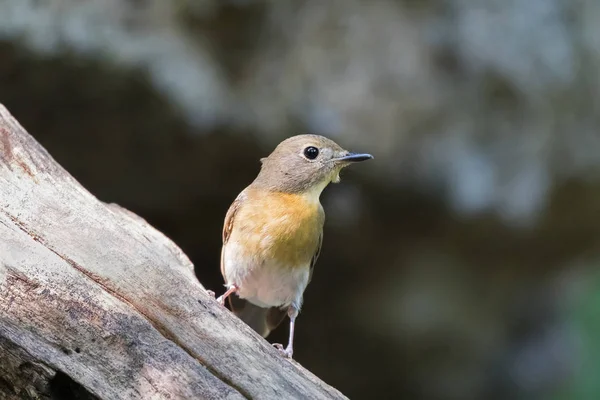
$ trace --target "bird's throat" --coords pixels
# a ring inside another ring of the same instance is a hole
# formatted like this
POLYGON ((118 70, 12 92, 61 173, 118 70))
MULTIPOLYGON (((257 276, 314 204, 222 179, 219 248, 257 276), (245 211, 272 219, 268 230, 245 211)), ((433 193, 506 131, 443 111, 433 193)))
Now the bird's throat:
POLYGON ((299 195, 302 197, 309 203, 316 204, 320 202, 320 196, 323 191, 328 185, 330 182, 328 181, 324 181, 314 185, 299 195))

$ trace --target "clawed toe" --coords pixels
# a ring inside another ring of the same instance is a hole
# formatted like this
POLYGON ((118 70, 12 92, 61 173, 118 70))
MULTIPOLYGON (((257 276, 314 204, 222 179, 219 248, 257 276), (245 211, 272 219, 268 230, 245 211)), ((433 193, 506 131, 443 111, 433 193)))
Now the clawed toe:
POLYGON ((214 299, 216 296, 214 291, 210 290, 206 290, 206 293, 211 297, 214 299))
POLYGON ((292 358, 293 352, 294 351, 288 348, 284 348, 282 344, 277 343, 273 343, 275 344, 271 344, 285 357, 288 358, 292 358))

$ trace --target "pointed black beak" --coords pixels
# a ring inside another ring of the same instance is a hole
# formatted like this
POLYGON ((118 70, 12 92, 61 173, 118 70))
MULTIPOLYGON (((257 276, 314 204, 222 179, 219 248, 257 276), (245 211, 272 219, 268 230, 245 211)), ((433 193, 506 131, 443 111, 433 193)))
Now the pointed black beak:
POLYGON ((370 154, 362 153, 348 153, 348 154, 337 159, 338 161, 357 162, 359 162, 364 161, 375 158, 370 154))

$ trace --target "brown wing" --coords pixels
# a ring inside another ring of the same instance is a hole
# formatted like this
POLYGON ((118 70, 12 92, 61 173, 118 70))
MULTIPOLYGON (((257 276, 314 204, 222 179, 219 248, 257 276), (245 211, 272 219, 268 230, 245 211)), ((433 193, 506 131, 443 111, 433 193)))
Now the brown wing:
MULTIPOLYGON (((226 213, 222 234, 223 248, 228 241, 232 231, 234 222, 235 216, 246 196, 244 191, 242 191, 233 202, 226 213)), ((224 272, 223 253, 222 249, 220 266, 223 277, 225 276, 224 272)))

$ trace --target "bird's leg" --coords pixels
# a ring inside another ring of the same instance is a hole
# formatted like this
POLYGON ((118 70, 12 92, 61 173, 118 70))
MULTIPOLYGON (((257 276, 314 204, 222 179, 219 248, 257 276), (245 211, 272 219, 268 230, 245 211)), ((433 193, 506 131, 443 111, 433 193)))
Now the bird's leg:
POLYGON ((237 285, 233 284, 226 285, 227 289, 228 288, 226 292, 221 296, 216 300, 222 305, 224 305, 226 299, 233 293, 237 292, 239 289, 237 285))
POLYGON ((275 347, 287 358, 292 358, 293 354, 293 342, 294 336, 295 320, 298 314, 298 309, 292 305, 288 309, 288 315, 290 319, 290 323, 288 344, 285 350, 282 345, 277 343, 272 345, 275 347))

